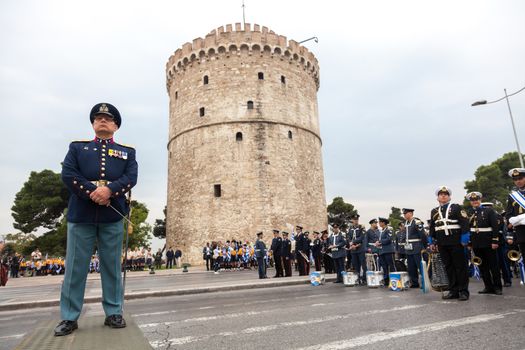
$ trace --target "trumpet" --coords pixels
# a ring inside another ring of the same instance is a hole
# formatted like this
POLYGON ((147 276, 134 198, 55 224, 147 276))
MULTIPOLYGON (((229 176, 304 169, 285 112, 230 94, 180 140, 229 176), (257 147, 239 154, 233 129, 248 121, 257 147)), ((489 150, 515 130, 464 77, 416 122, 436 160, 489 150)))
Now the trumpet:
POLYGON ((482 263, 482 259, 480 257, 476 256, 473 253, 472 256, 471 260, 472 264, 476 266, 480 266, 482 263))
POLYGON ((507 254, 508 259, 515 262, 521 259, 521 253, 519 251, 515 250, 509 250, 507 254))

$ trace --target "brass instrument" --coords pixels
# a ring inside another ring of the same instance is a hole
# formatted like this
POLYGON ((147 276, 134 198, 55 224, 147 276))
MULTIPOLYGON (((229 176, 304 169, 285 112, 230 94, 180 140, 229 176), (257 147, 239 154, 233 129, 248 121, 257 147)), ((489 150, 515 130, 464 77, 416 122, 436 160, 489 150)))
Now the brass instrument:
POLYGON ((515 250, 509 250, 507 254, 508 259, 514 262, 517 262, 521 257, 521 253, 519 251, 515 250))
POLYGON ((471 263, 476 266, 480 266, 482 263, 482 259, 480 257, 476 256, 473 254, 472 253, 471 263))

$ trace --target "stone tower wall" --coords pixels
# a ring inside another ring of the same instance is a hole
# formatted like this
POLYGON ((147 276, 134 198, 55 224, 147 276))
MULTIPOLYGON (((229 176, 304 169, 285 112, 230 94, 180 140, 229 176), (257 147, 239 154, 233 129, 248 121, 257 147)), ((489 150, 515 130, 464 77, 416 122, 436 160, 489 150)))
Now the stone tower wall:
POLYGON ((316 93, 319 86, 319 70, 317 60, 307 49, 263 27, 236 24, 234 32, 232 25, 221 27, 206 36, 185 44, 171 56, 167 64, 167 87, 170 99, 167 240, 168 246, 180 247, 191 263, 202 263, 202 248, 206 242, 239 239, 253 242, 257 231, 262 230, 268 243, 273 228, 286 229, 285 224, 300 224, 309 230, 326 228, 326 209, 316 93), (221 197, 215 197, 214 186, 221 184, 221 197), (249 101, 253 102, 253 109, 249 109, 249 101), (242 140, 237 139, 242 132, 242 140))

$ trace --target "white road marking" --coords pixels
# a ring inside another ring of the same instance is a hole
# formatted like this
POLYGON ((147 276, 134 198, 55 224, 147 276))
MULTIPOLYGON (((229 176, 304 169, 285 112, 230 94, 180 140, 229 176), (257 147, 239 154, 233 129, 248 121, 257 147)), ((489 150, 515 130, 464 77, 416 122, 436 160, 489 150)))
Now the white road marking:
POLYGON ((515 310, 510 312, 495 314, 485 314, 462 318, 458 319, 439 322, 402 329, 389 332, 381 332, 365 335, 344 340, 311 346, 297 349, 298 350, 331 350, 348 349, 357 347, 370 345, 376 343, 403 337, 410 336, 426 332, 432 332, 454 327, 458 327, 478 323, 487 322, 504 318, 505 316, 514 315, 518 313, 525 312, 525 310, 515 310))
POLYGON ((200 307, 197 309, 202 310, 213 309, 216 307, 214 306, 208 306, 206 307, 200 307))
POLYGON ((153 348, 157 348, 165 346, 168 344, 174 345, 178 345, 191 343, 208 340, 209 338, 215 339, 220 337, 224 337, 242 334, 249 334, 266 332, 286 327, 303 326, 332 321, 346 319, 358 316, 359 317, 385 313, 404 311, 425 307, 428 305, 426 304, 419 305, 410 305, 399 307, 395 307, 391 309, 382 309, 366 311, 341 315, 328 316, 320 318, 297 321, 284 322, 265 326, 245 328, 245 329, 234 332, 224 332, 200 336, 189 336, 178 338, 173 338, 166 341, 151 341, 150 344, 153 348))
POLYGON ((171 310, 169 311, 163 311, 147 313, 135 314, 130 315, 133 317, 149 316, 158 315, 160 315, 174 313, 178 312, 175 310, 171 310))
POLYGON ((206 322, 214 320, 235 318, 243 316, 252 316, 270 312, 274 310, 265 310, 261 311, 255 311, 239 313, 226 314, 222 315, 217 315, 204 317, 200 317, 168 322, 153 323, 143 324, 139 325, 139 328, 146 328, 157 327, 161 325, 170 325, 179 323, 202 322, 206 322))
POLYGON ((22 334, 18 334, 6 336, 1 336, 0 339, 5 339, 16 338, 20 338, 24 336, 26 334, 24 333, 22 334))

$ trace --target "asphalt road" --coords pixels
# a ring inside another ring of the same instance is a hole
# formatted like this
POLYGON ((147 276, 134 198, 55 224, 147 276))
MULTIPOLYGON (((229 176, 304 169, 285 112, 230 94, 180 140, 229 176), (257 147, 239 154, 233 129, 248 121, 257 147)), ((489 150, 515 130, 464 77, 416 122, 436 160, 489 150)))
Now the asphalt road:
MULTIPOLYGON (((515 284, 510 288, 504 288, 504 296, 482 295, 476 294, 482 285, 478 282, 471 282, 471 299, 466 302, 440 300, 440 293, 423 294, 418 290, 394 292, 385 289, 353 288, 331 283, 317 287, 307 285, 133 300, 127 302, 125 309, 131 315, 154 349, 273 349, 342 349, 360 347, 371 349, 525 349, 525 288, 515 284)), ((7 311, 0 313, 0 349, 12 349, 37 322, 50 318, 59 319, 58 308, 42 308, 29 310, 7 311)), ((90 304, 85 306, 83 318, 103 314, 100 304, 90 304)), ((78 324, 82 328, 82 317, 78 324)))

